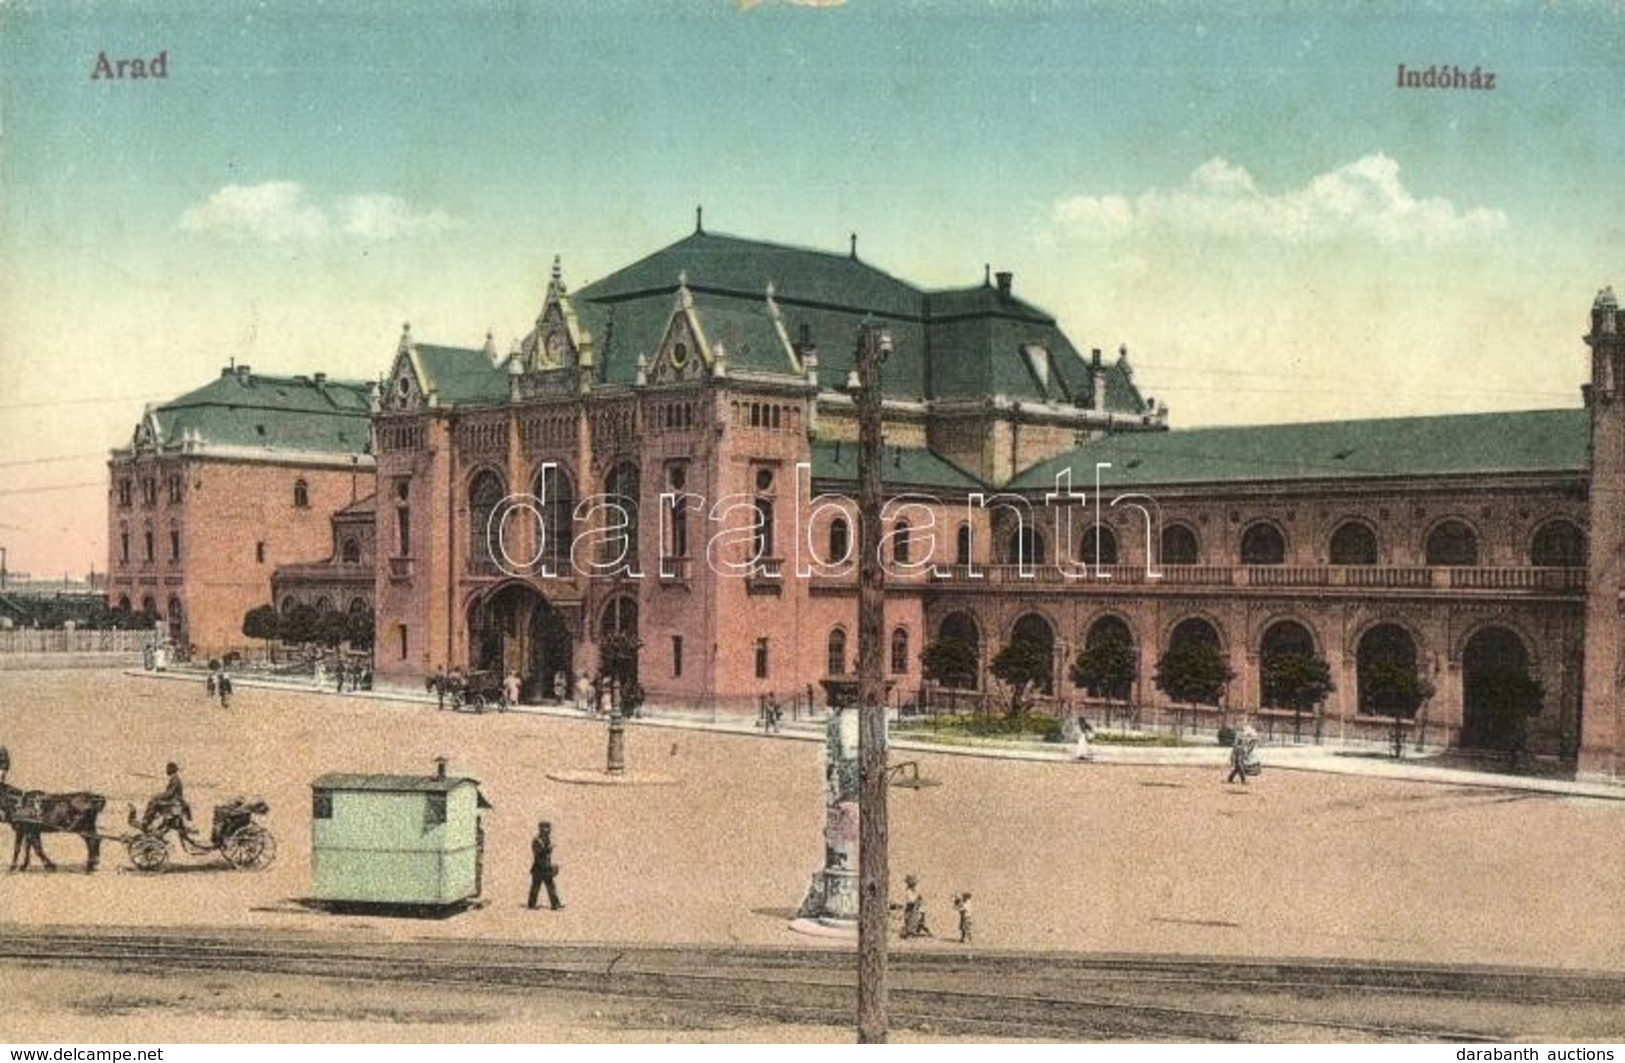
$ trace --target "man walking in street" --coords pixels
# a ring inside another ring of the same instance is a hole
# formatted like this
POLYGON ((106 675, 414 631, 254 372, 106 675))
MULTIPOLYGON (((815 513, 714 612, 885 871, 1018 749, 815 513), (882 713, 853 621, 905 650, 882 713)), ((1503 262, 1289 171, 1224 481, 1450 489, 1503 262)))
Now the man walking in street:
POLYGON ((537 835, 532 841, 533 860, 531 870, 531 884, 527 904, 528 909, 536 909, 540 890, 545 885, 551 910, 564 908, 558 897, 555 880, 559 869, 553 862, 551 832, 551 823, 539 822, 537 835))

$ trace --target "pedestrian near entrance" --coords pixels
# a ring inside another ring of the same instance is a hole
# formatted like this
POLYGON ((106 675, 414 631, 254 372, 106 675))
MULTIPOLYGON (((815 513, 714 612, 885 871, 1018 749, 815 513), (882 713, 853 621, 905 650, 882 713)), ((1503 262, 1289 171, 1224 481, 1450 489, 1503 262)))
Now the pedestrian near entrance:
POLYGON ((564 907, 559 898, 556 887, 556 877, 560 869, 553 861, 553 851, 550 822, 543 821, 538 824, 538 834, 531 842, 533 858, 531 870, 531 883, 527 904, 528 909, 536 910, 540 889, 545 886, 551 910, 558 910, 564 907))
POLYGON ((215 688, 218 694, 221 709, 229 709, 232 692, 232 680, 223 665, 215 677, 215 688))
POLYGON ((503 682, 503 693, 505 705, 510 709, 518 705, 522 686, 520 678, 516 672, 510 671, 503 682))

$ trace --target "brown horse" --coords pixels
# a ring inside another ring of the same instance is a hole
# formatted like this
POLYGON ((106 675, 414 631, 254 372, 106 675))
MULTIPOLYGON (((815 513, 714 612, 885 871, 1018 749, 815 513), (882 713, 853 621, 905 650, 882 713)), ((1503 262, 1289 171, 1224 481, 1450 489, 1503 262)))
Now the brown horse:
POLYGON ((80 834, 87 847, 86 873, 95 871, 99 860, 100 838, 97 828, 97 818, 107 802, 105 796, 87 792, 53 794, 25 790, 0 782, 0 820, 11 824, 15 835, 11 870, 28 869, 31 853, 37 853, 49 870, 56 866, 44 853, 40 835, 47 832, 80 834))

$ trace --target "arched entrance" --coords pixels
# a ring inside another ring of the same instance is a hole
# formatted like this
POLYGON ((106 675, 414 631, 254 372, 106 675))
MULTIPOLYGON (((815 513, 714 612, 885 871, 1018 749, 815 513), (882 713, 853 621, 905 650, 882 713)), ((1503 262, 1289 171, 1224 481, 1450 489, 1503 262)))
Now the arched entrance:
POLYGON ((1012 630, 1011 643, 1025 642, 1037 647, 1047 667, 1040 681, 1035 685, 1046 696, 1054 693, 1054 679, 1053 666, 1055 637, 1053 629, 1046 618, 1034 613, 1029 613, 1019 617, 1012 630))
POLYGON ((564 695, 573 689, 575 678, 573 640, 562 616, 535 587, 512 582, 490 595, 476 598, 468 608, 469 655, 468 668, 475 672, 518 673, 522 682, 522 698, 532 701, 564 695))
POLYGON ((1521 638, 1505 627, 1488 627, 1476 632, 1468 641, 1462 653, 1463 719, 1460 744, 1465 747, 1509 751, 1521 748, 1525 740, 1528 717, 1539 711, 1543 693, 1539 684, 1530 676, 1528 655, 1521 638))

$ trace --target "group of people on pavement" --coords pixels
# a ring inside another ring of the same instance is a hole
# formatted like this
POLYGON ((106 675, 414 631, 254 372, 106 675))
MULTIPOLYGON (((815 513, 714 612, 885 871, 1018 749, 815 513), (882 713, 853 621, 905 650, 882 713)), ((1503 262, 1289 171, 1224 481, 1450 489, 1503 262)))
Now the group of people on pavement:
MULTIPOLYGON (((910 874, 905 876, 905 890, 902 904, 891 906, 902 911, 902 923, 901 936, 905 938, 934 937, 926 920, 924 900, 919 888, 918 876, 910 874)), ((952 902, 958 917, 958 941, 962 944, 972 944, 973 938, 972 893, 967 892, 954 895, 952 902)))

